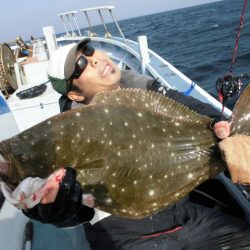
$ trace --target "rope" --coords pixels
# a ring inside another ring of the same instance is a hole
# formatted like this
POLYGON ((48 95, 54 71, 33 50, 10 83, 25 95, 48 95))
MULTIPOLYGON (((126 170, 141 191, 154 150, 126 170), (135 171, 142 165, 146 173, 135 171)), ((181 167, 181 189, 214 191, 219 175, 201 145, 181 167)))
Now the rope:
POLYGON ((189 96, 192 91, 195 87, 195 83, 193 82, 192 82, 189 88, 190 89, 188 89, 183 93, 185 96, 189 96))

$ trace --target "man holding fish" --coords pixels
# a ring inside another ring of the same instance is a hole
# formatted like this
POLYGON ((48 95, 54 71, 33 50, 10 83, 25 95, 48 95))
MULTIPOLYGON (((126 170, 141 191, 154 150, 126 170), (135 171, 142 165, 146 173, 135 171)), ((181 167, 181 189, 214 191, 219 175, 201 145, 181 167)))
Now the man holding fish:
MULTIPOLYGON (((135 190, 142 190, 141 196, 126 195, 126 186, 120 187, 118 191, 113 193, 117 199, 113 202, 105 183, 105 171, 98 172, 103 163, 95 155, 92 161, 87 160, 83 165, 94 172, 80 168, 81 176, 73 169, 69 167, 62 168, 51 175, 46 181, 42 180, 40 187, 35 190, 28 190, 26 196, 18 206, 24 208, 24 213, 30 217, 46 223, 51 223, 60 227, 76 225, 88 221, 85 225, 87 237, 93 249, 201 249, 221 249, 229 246, 233 249, 243 249, 250 246, 249 225, 236 219, 190 202, 185 198, 178 201, 192 190, 185 187, 182 191, 169 193, 167 197, 163 197, 172 188, 165 189, 171 182, 170 176, 176 175, 178 179, 182 178, 177 169, 182 169, 180 164, 184 158, 178 162, 174 143, 168 140, 169 153, 174 159, 171 165, 178 163, 173 171, 164 175, 147 166, 148 158, 145 162, 135 157, 135 161, 130 162, 137 166, 136 161, 143 162, 143 167, 149 171, 143 170, 142 174, 147 177, 148 182, 140 182, 141 164, 136 170, 127 170, 126 175, 133 173, 129 178, 134 178, 131 184, 135 190), (93 209, 94 203, 116 215, 110 215, 93 209), (86 194, 84 202, 86 206, 82 205, 82 191, 93 191, 94 197, 86 194), (86 176, 88 180, 93 179, 85 186, 86 176), (147 196, 142 192, 148 188, 147 196), (139 218, 146 217, 138 220, 126 218, 139 218), (162 197, 161 199, 152 199, 155 197, 162 197), (161 185, 162 177, 165 183, 161 185), (224 236, 228 239, 223 242, 224 236), (131 203, 134 198, 135 202, 131 203)), ((100 116, 100 110, 94 110, 95 106, 101 107, 105 114, 112 113, 111 105, 120 99, 124 99, 125 106, 134 100, 146 107, 149 102, 140 102, 139 97, 165 103, 165 99, 157 94, 130 90, 124 95, 124 91, 116 92, 112 90, 132 87, 146 89, 164 94, 169 108, 166 112, 172 112, 176 115, 183 116, 184 122, 190 118, 198 122, 198 128, 210 123, 219 140, 230 136, 230 124, 226 121, 221 121, 221 114, 210 106, 172 90, 167 89, 149 77, 137 75, 130 71, 120 71, 116 65, 103 53, 94 49, 90 44, 90 40, 86 39, 75 45, 67 45, 57 50, 51 58, 48 73, 55 90, 62 94, 60 102, 62 111, 88 105, 93 110, 84 118, 93 119, 92 127, 98 125, 101 131, 98 137, 104 136, 100 143, 105 144, 106 127, 102 124, 106 116, 99 120, 100 116), (169 97, 187 106, 202 115, 206 115, 214 119, 213 123, 207 118, 204 122, 202 117, 178 104, 170 104, 169 97), (103 91, 110 91, 110 96, 96 94, 103 91), (99 115, 91 117, 94 112, 99 115)), ((145 127, 152 127, 154 131, 161 129, 164 134, 166 125, 174 128, 181 126, 182 118, 171 119, 171 123, 165 119, 161 119, 162 124, 149 123, 152 118, 147 112, 136 111, 135 116, 144 118, 148 123, 145 127)), ((122 182, 123 178, 129 186, 131 182, 124 177, 124 173, 111 169, 107 176, 109 182, 114 179, 110 188, 115 190, 122 182)), ((150 149, 140 153, 155 154, 161 150, 160 146, 162 142, 158 140, 158 144, 150 143, 150 149)), ((109 144, 117 154, 114 158, 119 162, 123 155, 119 144, 116 148, 113 140, 108 140, 109 144)), ((125 132, 133 117, 122 107, 123 115, 129 119, 123 122, 125 132)), ((134 124, 131 136, 140 143, 141 133, 147 138, 147 131, 136 133, 134 124)), ((186 157, 194 158, 195 162, 203 160, 203 155, 189 152, 186 157)), ((204 134, 202 138, 212 144, 215 139, 210 140, 211 132, 203 130, 204 134)), ((11 142, 14 153, 19 150, 19 140, 11 142)), ((185 175, 189 179, 194 178, 195 170, 186 170, 185 175)), ((135 150, 139 146, 131 142, 126 150, 135 150)), ((95 143, 89 146, 94 152, 94 147, 99 149, 100 155, 103 149, 95 143)), ((24 185, 30 189, 34 179, 28 179, 24 185)), ((22 162, 29 161, 29 154, 22 154, 22 162)), ((84 138, 89 144, 96 137, 93 131, 93 137, 84 138)), ((109 118, 109 126, 115 123, 115 117, 109 118)), ((205 180, 204 171, 199 176, 201 182, 205 180)), ((213 168, 218 172, 217 165, 222 160, 218 159, 213 168)), ((81 112, 71 113, 76 117, 82 116, 81 112)), ((57 166, 53 166, 51 170, 62 166, 60 160, 57 166)), ((77 161, 73 160, 72 166, 77 169, 77 161)), ((63 146, 58 144, 56 148, 59 152, 63 146)), ((237 171, 237 179, 233 176, 233 180, 241 180, 237 171)), ((181 139, 183 135, 178 136, 178 129, 175 137, 181 139)), ((23 140, 31 134, 23 134, 23 140)), ((47 125, 51 125, 53 121, 47 121, 47 125)), ((66 130, 60 130, 62 136, 66 130)), ((160 112, 165 113, 165 106, 160 112)), ((118 128, 113 126, 113 133, 118 128)), ((113 166, 106 166, 107 171, 113 166)), ((64 126, 60 122, 60 129, 64 126)), ((213 152, 215 158, 219 156, 213 152)), ((130 154, 125 158, 127 162, 130 154)), ((190 140, 195 140, 194 135, 190 140)), ((80 127, 83 131, 86 127, 80 127)))

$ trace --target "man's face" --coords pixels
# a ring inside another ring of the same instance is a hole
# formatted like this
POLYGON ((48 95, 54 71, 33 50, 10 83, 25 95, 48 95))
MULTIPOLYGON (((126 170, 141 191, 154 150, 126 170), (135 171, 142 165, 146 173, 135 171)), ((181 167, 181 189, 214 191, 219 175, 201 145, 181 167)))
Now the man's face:
MULTIPOLYGON (((73 84, 77 86, 81 91, 82 89, 85 99, 91 100, 97 92, 103 91, 117 89, 121 78, 121 74, 120 70, 117 66, 107 55, 100 51, 95 51, 92 56, 85 56, 88 61, 88 65, 78 79, 73 79, 73 84)), ((78 54, 76 59, 77 59, 83 54, 78 54)))

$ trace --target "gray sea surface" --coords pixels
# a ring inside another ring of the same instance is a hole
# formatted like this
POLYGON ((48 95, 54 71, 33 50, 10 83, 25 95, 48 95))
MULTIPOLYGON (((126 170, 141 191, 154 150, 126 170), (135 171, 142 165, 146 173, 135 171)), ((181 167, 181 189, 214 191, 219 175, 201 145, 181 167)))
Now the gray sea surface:
MULTIPOLYGON (((126 38, 136 40, 138 35, 147 35, 148 39, 149 48, 153 50, 168 61, 211 94, 217 97, 216 83, 217 77, 222 77, 227 74, 230 67, 233 55, 235 43, 244 1, 242 0, 225 0, 223 1, 170 11, 119 21, 120 26, 124 33, 126 38)), ((250 74, 250 7, 248 4, 244 16, 244 25, 241 30, 236 60, 233 69, 233 75, 238 75, 247 73, 250 74)), ((113 35, 118 35, 113 23, 107 25, 113 35)), ((227 106, 232 107, 238 97, 230 99, 227 106)), ((93 28, 100 34, 101 27, 98 26, 93 28)), ((243 81, 244 86, 250 82, 250 79, 243 81)))

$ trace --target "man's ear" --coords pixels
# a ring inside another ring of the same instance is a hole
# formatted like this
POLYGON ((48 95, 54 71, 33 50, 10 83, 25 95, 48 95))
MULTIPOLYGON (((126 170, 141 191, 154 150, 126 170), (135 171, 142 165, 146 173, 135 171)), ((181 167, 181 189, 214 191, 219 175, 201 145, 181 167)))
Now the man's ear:
POLYGON ((82 94, 76 91, 70 91, 67 95, 70 100, 78 102, 82 102, 85 98, 82 94))

